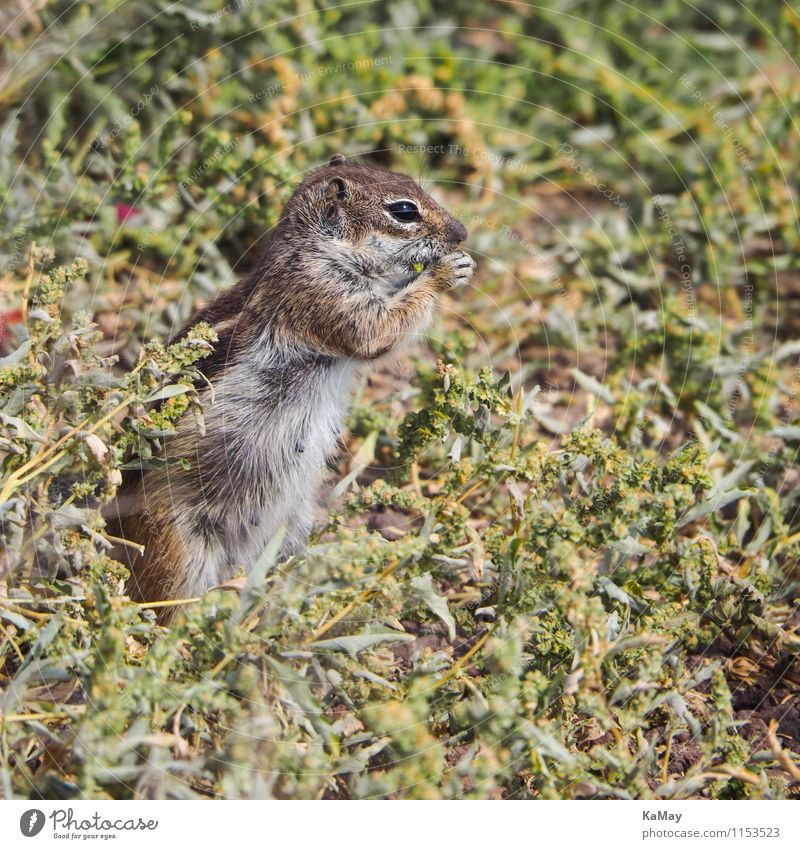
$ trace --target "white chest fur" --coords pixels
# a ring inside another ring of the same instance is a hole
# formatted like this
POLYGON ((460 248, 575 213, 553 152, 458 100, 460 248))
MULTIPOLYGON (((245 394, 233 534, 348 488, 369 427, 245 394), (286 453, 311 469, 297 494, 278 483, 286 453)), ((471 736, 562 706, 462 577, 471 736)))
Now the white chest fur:
POLYGON ((317 491, 326 460, 335 453, 358 363, 337 360, 311 369, 276 366, 264 358, 250 356, 229 368, 216 384, 213 401, 207 392, 204 398, 206 435, 195 439, 200 450, 191 470, 173 481, 172 495, 182 502, 179 512, 182 537, 191 561, 183 591, 191 594, 203 591, 228 578, 238 567, 250 568, 271 537, 283 526, 287 529, 286 551, 302 547, 313 519, 317 491))

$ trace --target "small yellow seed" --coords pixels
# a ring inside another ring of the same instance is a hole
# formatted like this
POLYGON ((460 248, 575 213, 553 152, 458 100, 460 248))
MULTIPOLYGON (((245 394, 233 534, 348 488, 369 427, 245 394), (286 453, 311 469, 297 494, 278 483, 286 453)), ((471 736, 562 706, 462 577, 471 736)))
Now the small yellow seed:
POLYGON ((423 271, 425 267, 423 263, 417 262, 412 265, 412 269, 417 273, 419 273, 423 271))

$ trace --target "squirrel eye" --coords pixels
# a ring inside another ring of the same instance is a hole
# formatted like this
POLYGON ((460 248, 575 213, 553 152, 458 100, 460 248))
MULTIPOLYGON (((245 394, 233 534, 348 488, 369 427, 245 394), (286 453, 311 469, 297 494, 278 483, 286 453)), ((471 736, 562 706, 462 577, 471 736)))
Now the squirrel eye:
POLYGON ((387 205, 387 209, 394 218, 401 222, 408 223, 421 220, 421 216, 417 206, 413 202, 406 200, 401 200, 387 205))

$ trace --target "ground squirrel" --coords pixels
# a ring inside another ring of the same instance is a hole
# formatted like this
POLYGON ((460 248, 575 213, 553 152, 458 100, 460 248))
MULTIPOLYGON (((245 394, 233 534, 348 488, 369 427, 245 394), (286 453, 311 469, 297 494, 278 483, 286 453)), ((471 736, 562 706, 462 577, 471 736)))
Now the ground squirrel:
POLYGON ((165 447, 166 456, 188 458, 192 468, 142 472, 122 488, 112 512, 120 535, 144 546, 143 555, 128 547, 119 556, 131 566, 130 595, 144 601, 195 596, 229 578, 240 567, 249 568, 280 527, 287 527, 281 556, 302 550, 314 517, 317 488, 327 460, 336 452, 351 385, 360 366, 389 352, 427 326, 440 292, 469 282, 476 263, 458 247, 467 237, 466 229, 407 176, 353 163, 339 155, 304 179, 287 204, 253 271, 194 315, 177 338, 198 322, 209 322, 219 335, 214 352, 200 366, 210 385, 200 388, 206 431, 201 434, 193 417, 185 415, 165 447))

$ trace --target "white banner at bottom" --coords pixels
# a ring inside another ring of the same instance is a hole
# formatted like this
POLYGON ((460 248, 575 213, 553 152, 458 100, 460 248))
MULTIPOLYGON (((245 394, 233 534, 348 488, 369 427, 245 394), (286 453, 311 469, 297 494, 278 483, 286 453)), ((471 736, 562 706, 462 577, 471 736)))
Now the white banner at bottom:
POLYGON ((340 849, 424 849, 442 847, 525 849, 579 847, 586 849, 623 849, 627 847, 739 847, 743 848, 800 846, 800 806, 778 801, 696 801, 692 802, 586 801, 465 802, 322 801, 0 801, 0 847, 60 845, 92 842, 121 847, 139 846, 187 849, 261 847, 340 849))

